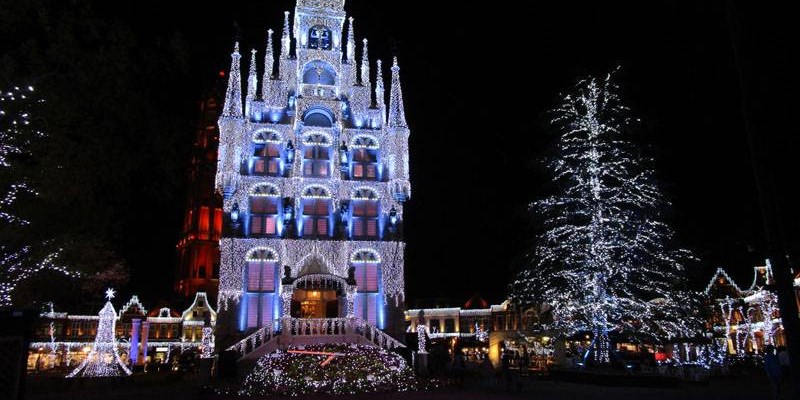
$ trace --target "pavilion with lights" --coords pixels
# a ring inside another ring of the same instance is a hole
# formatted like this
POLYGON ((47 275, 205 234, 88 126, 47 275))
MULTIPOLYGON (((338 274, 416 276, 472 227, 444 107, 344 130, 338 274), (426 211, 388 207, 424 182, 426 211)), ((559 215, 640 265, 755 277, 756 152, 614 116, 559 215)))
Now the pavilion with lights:
POLYGON ((220 138, 216 188, 223 198, 224 228, 220 243, 221 259, 219 285, 217 338, 220 350, 230 346, 242 355, 309 342, 370 342, 385 348, 403 346, 395 339, 404 333, 404 278, 403 205, 410 196, 408 140, 410 132, 406 122, 397 59, 387 71, 380 60, 369 60, 367 40, 357 43, 353 18, 346 19, 343 0, 298 0, 293 17, 287 10, 277 52, 269 29, 263 58, 258 57, 259 50, 252 49, 246 82, 241 78, 239 43, 234 48, 225 102, 219 122, 220 138), (389 73, 388 88, 383 76, 389 73))

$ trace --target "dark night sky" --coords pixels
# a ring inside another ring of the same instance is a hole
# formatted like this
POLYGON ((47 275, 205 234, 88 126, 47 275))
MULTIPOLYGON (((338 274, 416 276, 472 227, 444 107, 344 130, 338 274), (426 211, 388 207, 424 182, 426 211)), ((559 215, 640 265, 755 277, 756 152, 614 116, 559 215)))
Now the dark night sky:
MULTIPOLYGON (((526 11, 514 7, 515 2, 440 2, 409 0, 399 2, 348 0, 346 10, 356 18, 356 36, 370 38, 370 55, 388 61, 393 52, 399 54, 407 115, 412 131, 413 195, 407 209, 407 292, 409 299, 447 297, 463 302, 475 291, 491 301, 502 301, 512 261, 523 252, 528 234, 527 204, 541 195, 546 178, 539 163, 549 141, 545 111, 554 106, 558 94, 586 73, 601 74, 620 64, 623 90, 636 115, 645 120, 638 139, 653 154, 664 187, 674 202, 674 224, 683 245, 695 251, 702 261, 696 276, 705 283, 716 266, 728 266, 741 281, 749 281, 749 269, 763 249, 757 198, 740 104, 741 93, 724 1, 558 2, 529 2, 526 11)), ((789 14, 760 2, 736 2, 735 17, 752 127, 775 174, 785 231, 790 245, 797 243, 798 217, 795 213, 797 170, 790 157, 798 150, 797 127, 792 120, 799 110, 788 105, 797 87, 795 20, 789 14)), ((244 50, 256 46, 261 56, 268 27, 280 32, 284 10, 293 10, 293 1, 235 1, 206 6, 166 5, 150 1, 114 5, 111 11, 131 24, 142 35, 155 37, 179 31, 190 47, 190 73, 171 96, 189 111, 220 69, 229 69, 229 56, 238 25, 244 50)), ((166 226, 142 241, 146 255, 133 260, 135 286, 145 287, 144 271, 171 271, 177 226, 166 226)), ((134 235, 146 235, 146 227, 131 227, 134 235)), ((186 146, 190 146, 193 132, 186 132, 186 146)))

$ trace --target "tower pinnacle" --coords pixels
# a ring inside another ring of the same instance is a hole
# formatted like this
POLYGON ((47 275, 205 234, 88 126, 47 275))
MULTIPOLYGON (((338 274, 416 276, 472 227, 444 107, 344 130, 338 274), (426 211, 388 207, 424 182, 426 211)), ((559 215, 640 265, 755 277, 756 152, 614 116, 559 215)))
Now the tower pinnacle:
POLYGON ((285 10, 284 15, 284 23, 282 39, 282 43, 281 54, 282 58, 289 58, 290 53, 291 39, 289 25, 289 18, 290 12, 285 10))
POLYGON ((382 73, 382 60, 378 59, 377 62, 376 80, 375 89, 375 101, 378 108, 382 111, 381 124, 385 124, 386 120, 385 97, 385 88, 382 73))
POLYGON ((230 57, 232 58, 231 67, 229 73, 229 79, 223 111, 223 117, 231 117, 238 118, 242 117, 242 98, 241 77, 240 64, 239 43, 236 41, 234 50, 230 57))
POLYGON ((356 46, 354 28, 354 18, 350 17, 348 20, 348 29, 347 50, 346 54, 347 62, 355 66, 355 50, 356 46))
POLYGON ((405 116, 401 85, 399 73, 400 69, 398 62, 397 57, 394 57, 393 65, 391 69, 392 73, 392 79, 390 97, 390 102, 387 122, 389 127, 393 127, 408 128, 405 116))
POLYGON ((256 57, 257 52, 255 49, 251 49, 251 58, 249 68, 248 84, 246 100, 249 102, 255 100, 257 92, 258 82, 257 72, 256 57))
POLYGON ((268 84, 271 79, 274 66, 273 39, 272 38, 273 31, 274 30, 270 29, 266 32, 268 33, 267 44, 265 54, 265 64, 263 77, 262 82, 262 98, 266 100, 267 96, 268 84))
POLYGON ((361 84, 368 87, 370 84, 369 62, 368 47, 368 41, 365 37, 363 40, 362 58, 361 63, 361 84))

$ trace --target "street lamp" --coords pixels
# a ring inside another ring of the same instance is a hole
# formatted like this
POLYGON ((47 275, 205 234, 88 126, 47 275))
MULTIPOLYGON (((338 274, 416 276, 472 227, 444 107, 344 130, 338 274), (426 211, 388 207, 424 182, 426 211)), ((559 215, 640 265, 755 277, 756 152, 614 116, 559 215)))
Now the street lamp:
POLYGON ((240 224, 239 222, 240 212, 239 208, 238 203, 234 203, 231 210, 230 214, 231 224, 232 229, 237 230, 238 230, 240 224))

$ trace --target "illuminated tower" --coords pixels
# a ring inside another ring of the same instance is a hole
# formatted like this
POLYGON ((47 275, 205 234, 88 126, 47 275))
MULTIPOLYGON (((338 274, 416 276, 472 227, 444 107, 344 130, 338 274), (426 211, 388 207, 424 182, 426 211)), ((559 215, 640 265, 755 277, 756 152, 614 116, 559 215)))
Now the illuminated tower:
MULTIPOLYGON (((189 182, 187 205, 181 239, 177 245, 178 257, 175 291, 184 297, 192 297, 198 292, 205 292, 216 298, 219 281, 219 241, 222 231, 222 197, 216 193, 214 183, 217 164, 217 151, 219 139, 219 133, 216 122, 220 114, 219 96, 211 93, 200 105, 200 118, 192 150, 192 163, 188 174, 189 182)), ((225 72, 220 72, 221 78, 225 72)))
POLYGON ((224 110, 219 121, 220 141, 216 188, 224 197, 224 233, 220 242, 221 264, 219 299, 221 333, 236 336, 294 319, 353 318, 397 336, 403 331, 404 279, 403 205, 410 195, 408 141, 410 132, 405 119, 397 59, 388 71, 368 59, 367 42, 363 40, 361 60, 356 60, 357 43, 353 29, 353 19, 345 20, 344 0, 299 0, 292 20, 287 11, 277 52, 273 47, 272 29, 268 33, 266 48, 246 52, 251 58, 244 92, 238 42, 234 50, 224 110), (383 72, 391 74, 387 104, 383 72), (342 39, 346 21, 348 35, 342 39), (263 52, 263 64, 256 57, 263 52), (259 65, 265 66, 259 79, 259 65))

